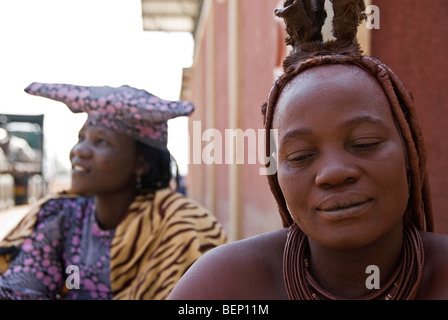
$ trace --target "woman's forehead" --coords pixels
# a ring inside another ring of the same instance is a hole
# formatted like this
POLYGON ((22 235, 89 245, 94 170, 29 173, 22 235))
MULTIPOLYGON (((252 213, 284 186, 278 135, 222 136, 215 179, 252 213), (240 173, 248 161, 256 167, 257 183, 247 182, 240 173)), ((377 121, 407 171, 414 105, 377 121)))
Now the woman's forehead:
POLYGON ((130 142, 134 140, 134 139, 125 134, 113 129, 104 126, 99 124, 93 124, 86 122, 82 128, 80 129, 80 133, 84 133, 86 132, 104 135, 112 139, 119 140, 123 140, 127 142, 130 142))
POLYGON ((310 69, 300 74, 286 85, 279 98, 275 110, 273 126, 279 128, 292 123, 296 125, 306 119, 305 115, 309 113, 321 117, 322 122, 341 116, 355 117, 359 114, 363 116, 370 115, 377 118, 385 118, 386 122, 393 123, 393 118, 388 100, 384 91, 376 79, 365 71, 355 66, 337 65, 330 65, 310 69))
POLYGON ((373 85, 379 87, 378 81, 369 73, 356 65, 344 64, 329 64, 327 65, 323 65, 310 68, 300 73, 285 85, 283 92, 290 90, 297 90, 297 88, 314 86, 317 87, 334 83, 339 84, 343 79, 343 82, 354 82, 361 86, 369 87, 369 85, 373 85))
POLYGON ((311 95, 323 96, 328 93, 345 92, 348 96, 362 92, 366 96, 380 96, 386 98, 385 93, 378 81, 371 75, 364 70, 354 65, 343 65, 338 64, 334 65, 327 65, 315 67, 305 70, 287 83, 279 96, 276 107, 290 104, 293 99, 300 100, 305 99, 311 95))

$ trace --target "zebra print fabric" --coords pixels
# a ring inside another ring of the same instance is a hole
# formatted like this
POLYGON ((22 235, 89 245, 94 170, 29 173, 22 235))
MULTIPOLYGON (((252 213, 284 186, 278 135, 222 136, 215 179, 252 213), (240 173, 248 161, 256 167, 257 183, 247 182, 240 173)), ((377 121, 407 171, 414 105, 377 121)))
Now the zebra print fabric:
MULTIPOLYGON (((167 188, 153 193, 140 194, 135 198, 122 222, 115 228, 110 246, 110 287, 113 299, 138 300, 142 299, 155 300, 161 300, 167 297, 176 283, 189 267, 203 254, 207 251, 226 242, 226 237, 221 225, 213 215, 197 202, 167 188)), ((44 200, 26 215, 23 219, 0 243, 0 274, 6 271, 11 261, 9 255, 10 249, 20 248, 21 244, 33 233, 39 221, 38 214, 41 208, 51 200, 60 202, 64 198, 73 199, 80 196, 62 193, 56 197, 52 196, 44 200)))

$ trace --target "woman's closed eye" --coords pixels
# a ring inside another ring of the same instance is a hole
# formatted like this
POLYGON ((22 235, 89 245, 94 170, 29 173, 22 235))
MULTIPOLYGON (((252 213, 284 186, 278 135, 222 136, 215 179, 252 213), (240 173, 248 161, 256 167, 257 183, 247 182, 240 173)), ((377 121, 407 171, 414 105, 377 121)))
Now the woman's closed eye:
POLYGON ((383 141, 384 140, 375 138, 376 139, 360 139, 353 142, 352 147, 356 152, 363 153, 367 153, 376 151, 382 147, 383 141))
POLYGON ((287 158, 287 160, 291 163, 296 166, 306 166, 306 165, 311 163, 315 156, 315 153, 311 152, 297 152, 290 154, 287 158))

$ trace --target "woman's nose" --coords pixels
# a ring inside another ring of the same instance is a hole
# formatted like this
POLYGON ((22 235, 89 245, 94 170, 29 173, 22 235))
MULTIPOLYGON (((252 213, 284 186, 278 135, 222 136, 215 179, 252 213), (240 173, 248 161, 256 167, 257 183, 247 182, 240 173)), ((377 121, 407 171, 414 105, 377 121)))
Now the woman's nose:
POLYGON ((92 151, 87 144, 86 141, 82 141, 84 142, 79 142, 73 146, 70 153, 71 157, 76 156, 82 158, 87 158, 92 156, 92 151))
POLYGON ((334 152, 326 154, 321 154, 319 161, 318 172, 317 170, 315 181, 316 185, 323 187, 332 187, 354 182, 359 179, 361 172, 360 168, 350 156, 346 154, 338 152, 334 152))

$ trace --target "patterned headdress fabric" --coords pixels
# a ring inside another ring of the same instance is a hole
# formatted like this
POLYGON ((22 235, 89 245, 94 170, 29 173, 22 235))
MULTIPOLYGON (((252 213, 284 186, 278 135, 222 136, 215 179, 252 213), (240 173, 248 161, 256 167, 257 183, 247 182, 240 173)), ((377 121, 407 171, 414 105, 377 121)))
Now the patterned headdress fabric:
POLYGON ((119 87, 99 86, 82 86, 67 84, 53 84, 32 82, 24 91, 30 94, 44 97, 65 103, 72 112, 77 113, 85 112, 89 115, 85 125, 98 125, 113 129, 151 146, 167 150, 167 120, 181 116, 189 116, 194 110, 194 105, 186 101, 174 101, 164 100, 144 90, 138 89, 125 85, 119 87))

